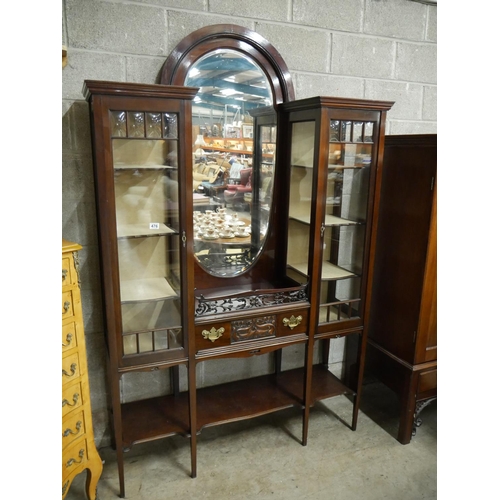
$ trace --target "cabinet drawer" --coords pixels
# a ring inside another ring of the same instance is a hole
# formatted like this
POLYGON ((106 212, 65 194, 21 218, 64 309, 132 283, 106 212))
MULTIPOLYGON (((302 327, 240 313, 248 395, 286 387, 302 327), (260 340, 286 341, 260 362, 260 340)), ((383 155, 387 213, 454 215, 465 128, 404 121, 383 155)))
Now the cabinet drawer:
POLYGON ((70 412, 76 408, 81 407, 83 403, 82 400, 82 390, 81 383, 79 382, 63 388, 62 393, 62 413, 63 417, 70 412))
POLYGON ((84 435, 86 430, 85 419, 85 412, 81 410, 69 415, 63 419, 62 426, 62 445, 63 449, 77 439, 84 435))
POLYGON ((83 438, 67 448, 67 449, 63 451, 62 458, 62 475, 63 479, 77 469, 83 469, 88 460, 87 440, 83 438))
POLYGON ((229 322, 200 325, 196 327, 196 347, 197 351, 207 349, 237 344, 241 342, 265 339, 303 333, 307 332, 308 309, 301 309, 277 315, 273 314, 252 317, 234 320, 229 322))
POLYGON ((417 389, 417 394, 424 393, 428 391, 437 389, 437 369, 431 369, 433 370, 426 371, 419 374, 418 384, 417 389))
POLYGON ((197 351, 205 349, 230 345, 231 326, 231 322, 216 322, 216 323, 205 325, 200 325, 195 327, 196 349, 197 351))
POLYGON ((76 270, 73 264, 73 259, 68 255, 62 256, 62 287, 78 283, 77 282, 77 275, 76 270))
POLYGON ((63 353, 72 349, 76 348, 78 345, 78 337, 80 333, 81 329, 81 325, 74 322, 63 324, 62 329, 62 351, 63 353))
POLYGON ((79 354, 80 353, 76 352, 62 359, 62 383, 63 385, 75 380, 81 376, 81 370, 80 365, 79 354))
POLYGON ((72 290, 70 290, 62 293, 62 317, 63 319, 71 317, 75 315, 76 304, 76 300, 78 300, 79 294, 72 290))
POLYGON ((277 336, 285 336, 293 334, 303 333, 307 332, 308 315, 309 309, 300 309, 296 311, 292 310, 286 313, 280 314, 277 317, 277 336))

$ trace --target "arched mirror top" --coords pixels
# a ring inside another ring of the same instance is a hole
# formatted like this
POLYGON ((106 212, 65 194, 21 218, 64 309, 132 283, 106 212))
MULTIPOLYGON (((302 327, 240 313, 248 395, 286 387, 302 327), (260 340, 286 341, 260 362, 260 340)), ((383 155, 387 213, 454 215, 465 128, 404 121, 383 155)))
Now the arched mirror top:
POLYGON ((238 52, 255 62, 261 69, 268 79, 273 97, 273 106, 283 102, 287 102, 295 99, 294 89, 290 73, 284 61, 272 44, 257 33, 241 26, 224 24, 205 27, 195 31, 186 37, 176 46, 167 59, 163 67, 160 80, 160 84, 171 85, 184 85, 189 72, 195 62, 209 54, 226 49, 232 51, 238 52))

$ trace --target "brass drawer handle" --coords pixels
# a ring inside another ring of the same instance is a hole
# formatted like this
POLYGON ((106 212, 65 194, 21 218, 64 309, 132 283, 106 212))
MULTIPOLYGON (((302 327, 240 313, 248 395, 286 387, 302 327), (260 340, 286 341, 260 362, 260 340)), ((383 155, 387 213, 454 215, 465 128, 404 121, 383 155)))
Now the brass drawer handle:
POLYGON ((69 333, 66 338, 67 343, 66 344, 62 343, 62 347, 66 347, 70 345, 71 345, 73 337, 74 336, 70 333, 69 333))
POLYGON ((78 421, 76 424, 75 428, 76 432, 68 428, 63 432, 62 436, 65 437, 69 436, 71 434, 76 435, 80 432, 82 424, 82 421, 78 421))
POLYGON ((209 341, 213 342, 216 340, 221 337, 225 330, 223 327, 216 329, 214 328, 216 327, 212 327, 210 331, 204 330, 202 332, 202 336, 206 339, 211 340, 209 341))
POLYGON ((76 372, 77 365, 76 363, 72 363, 70 367, 71 371, 71 373, 66 372, 66 370, 62 369, 62 375, 65 376, 69 377, 74 376, 76 372))
POLYGON ((70 480, 66 481, 66 484, 65 482, 62 488, 62 495, 64 495, 69 485, 69 481, 70 480))
POLYGON ((66 313, 68 312, 71 305, 72 304, 68 301, 65 301, 64 304, 64 312, 66 313))
POLYGON ((79 452, 78 456, 80 459, 81 460, 77 460, 73 458, 72 458, 66 462, 66 467, 70 467, 72 465, 76 463, 80 463, 83 461, 84 453, 84 449, 81 449, 79 452))
POLYGON ((302 319, 302 315, 301 317, 300 315, 296 317, 293 315, 288 319, 289 318, 284 318, 283 321, 283 326, 287 326, 291 329, 295 328, 297 326, 301 323, 302 319))
POLYGON ((63 282, 67 277, 68 273, 68 270, 66 269, 62 269, 62 278, 63 282))
POLYGON ((71 406, 75 406, 77 403, 79 398, 79 394, 77 393, 75 393, 73 397, 73 404, 71 404, 68 400, 64 399, 62 402, 62 407, 67 406, 65 405, 71 406))

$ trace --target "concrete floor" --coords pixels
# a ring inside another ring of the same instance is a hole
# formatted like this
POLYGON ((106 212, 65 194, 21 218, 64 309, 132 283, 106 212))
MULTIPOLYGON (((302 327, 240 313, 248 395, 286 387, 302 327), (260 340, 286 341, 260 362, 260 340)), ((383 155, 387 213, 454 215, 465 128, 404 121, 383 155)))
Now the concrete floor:
MULTIPOLYGON (((352 403, 342 396, 319 403, 311 410, 308 444, 305 448, 300 444, 301 432, 301 412, 293 409, 249 420, 206 429, 198 436, 198 478, 190 478, 189 440, 176 436, 156 442, 138 445, 125 455, 125 478, 126 498, 130 500, 256 499, 347 500, 429 500, 437 498, 437 403, 432 403, 422 411, 421 417, 423 422, 410 444, 403 446, 395 439, 398 425, 398 405, 394 394, 376 380, 365 385, 357 429, 354 433, 345 424, 351 420, 352 403)), ((98 500, 115 500, 119 493, 117 468, 113 450, 109 447, 99 450, 104 463, 104 470, 98 485, 98 500)), ((66 500, 82 500, 86 498, 84 491, 85 472, 75 478, 66 500)))

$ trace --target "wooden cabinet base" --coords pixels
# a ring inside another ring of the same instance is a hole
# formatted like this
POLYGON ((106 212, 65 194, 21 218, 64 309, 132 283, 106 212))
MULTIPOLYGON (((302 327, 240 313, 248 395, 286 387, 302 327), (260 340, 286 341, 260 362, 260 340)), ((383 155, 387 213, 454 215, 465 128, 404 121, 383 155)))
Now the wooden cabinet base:
POLYGON ((420 413, 427 404, 437 399, 437 361, 428 362, 417 365, 411 365, 395 357, 376 344, 368 340, 366 368, 367 372, 375 376, 398 395, 400 408, 397 440, 402 444, 408 444, 420 423, 420 413))

